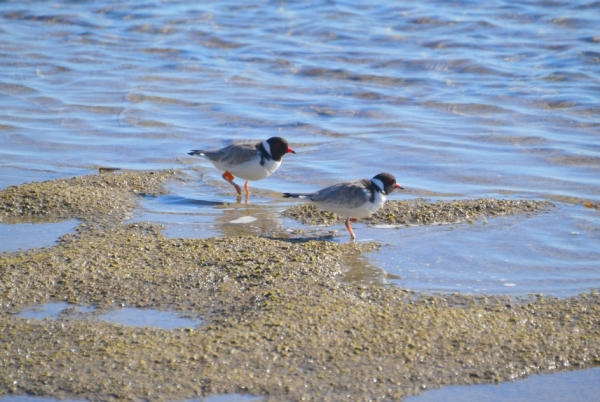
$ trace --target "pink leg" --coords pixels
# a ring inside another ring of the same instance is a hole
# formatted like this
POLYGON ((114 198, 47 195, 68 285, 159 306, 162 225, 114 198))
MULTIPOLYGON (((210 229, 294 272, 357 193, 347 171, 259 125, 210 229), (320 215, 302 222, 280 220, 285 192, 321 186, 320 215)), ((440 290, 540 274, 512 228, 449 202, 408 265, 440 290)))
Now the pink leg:
POLYGON ((250 194, 249 187, 249 183, 247 180, 245 183, 244 189, 245 187, 246 195, 248 195, 250 194))
POLYGON ((349 218, 345 221, 345 225, 350 234, 350 235, 352 239, 356 239, 356 237, 351 226, 351 222, 356 222, 359 220, 355 218, 349 218))

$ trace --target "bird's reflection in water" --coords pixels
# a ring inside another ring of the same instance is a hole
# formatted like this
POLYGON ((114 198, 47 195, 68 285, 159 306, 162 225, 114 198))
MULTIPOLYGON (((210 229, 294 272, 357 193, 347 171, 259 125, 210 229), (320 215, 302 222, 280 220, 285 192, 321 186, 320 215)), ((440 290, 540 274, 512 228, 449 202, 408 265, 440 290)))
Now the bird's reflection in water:
POLYGON ((249 204, 250 194, 246 194, 242 195, 243 194, 238 194, 236 198, 237 203, 240 204, 244 203, 243 204, 247 205, 249 204))
POLYGON ((163 195, 158 197, 152 196, 143 196, 146 201, 145 209, 150 209, 154 212, 158 212, 158 210, 166 212, 176 212, 184 210, 189 213, 190 209, 185 209, 186 206, 193 207, 202 206, 211 207, 227 205, 228 203, 224 201, 205 200, 173 195, 163 195), (161 205, 164 208, 160 208, 161 205))
POLYGON ((268 236, 276 232, 283 231, 280 211, 272 205, 237 203, 215 208, 217 210, 221 210, 221 213, 217 214, 214 221, 215 229, 225 236, 255 235, 264 236, 268 236))
POLYGON ((343 262, 347 271, 346 271, 341 280, 344 282, 358 283, 368 285, 372 284, 383 285, 389 284, 389 279, 399 279, 394 275, 390 275, 384 270, 376 266, 362 255, 348 255, 344 257, 343 262))

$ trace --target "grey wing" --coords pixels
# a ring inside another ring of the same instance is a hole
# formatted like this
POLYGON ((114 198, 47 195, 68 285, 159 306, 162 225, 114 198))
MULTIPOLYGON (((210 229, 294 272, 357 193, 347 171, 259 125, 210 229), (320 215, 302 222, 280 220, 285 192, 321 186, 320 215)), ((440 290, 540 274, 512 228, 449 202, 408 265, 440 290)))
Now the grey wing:
POLYGON ((317 202, 326 203, 330 205, 341 205, 345 207, 354 208, 361 206, 370 199, 370 196, 367 185, 369 181, 367 180, 358 180, 358 181, 339 183, 321 190, 314 194, 311 198, 312 201, 317 202))
POLYGON ((232 165, 238 165, 248 161, 252 158, 255 157, 258 151, 256 147, 258 143, 254 142, 245 141, 243 142, 237 142, 233 144, 216 151, 208 151, 203 153, 209 158, 214 161, 232 165))

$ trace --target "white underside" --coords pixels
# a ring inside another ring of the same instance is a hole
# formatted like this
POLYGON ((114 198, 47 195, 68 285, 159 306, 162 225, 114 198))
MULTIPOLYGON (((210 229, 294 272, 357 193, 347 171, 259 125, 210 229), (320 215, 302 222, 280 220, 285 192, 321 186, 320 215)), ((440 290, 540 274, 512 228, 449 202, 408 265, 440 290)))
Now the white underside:
POLYGON ((312 202, 318 208, 325 211, 332 212, 345 217, 358 218, 363 218, 371 215, 382 207, 386 200, 386 195, 376 191, 373 203, 368 201, 360 206, 355 208, 351 208, 338 204, 333 204, 321 202, 312 202))
POLYGON ((234 177, 238 177, 245 180, 255 181, 264 179, 272 174, 279 168, 281 161, 277 162, 273 160, 265 160, 264 166, 260 164, 260 160, 259 158, 253 159, 242 164, 233 166, 228 164, 224 164, 219 162, 211 161, 217 169, 230 172, 234 177))

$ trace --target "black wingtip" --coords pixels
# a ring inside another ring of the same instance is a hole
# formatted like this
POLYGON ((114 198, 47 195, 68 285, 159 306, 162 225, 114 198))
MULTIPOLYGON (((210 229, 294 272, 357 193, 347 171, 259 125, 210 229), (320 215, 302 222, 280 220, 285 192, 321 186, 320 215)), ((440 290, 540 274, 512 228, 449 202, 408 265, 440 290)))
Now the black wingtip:
POLYGON ((283 193, 283 198, 293 198, 292 194, 288 193, 283 193))

